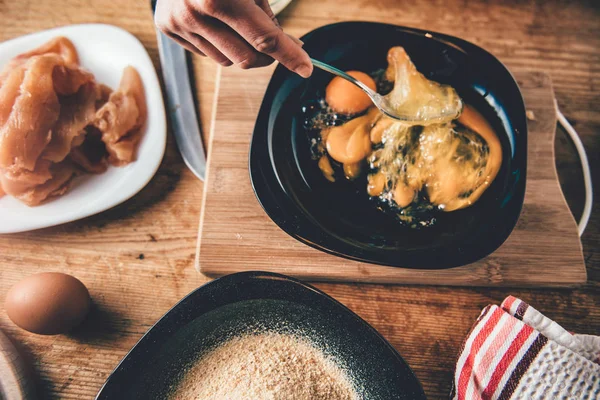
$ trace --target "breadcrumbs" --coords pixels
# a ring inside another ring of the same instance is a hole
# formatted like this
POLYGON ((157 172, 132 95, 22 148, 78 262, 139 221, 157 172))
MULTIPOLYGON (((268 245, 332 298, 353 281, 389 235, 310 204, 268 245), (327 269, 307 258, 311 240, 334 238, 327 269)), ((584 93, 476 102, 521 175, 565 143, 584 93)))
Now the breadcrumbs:
POLYGON ((231 339, 202 357, 189 368, 171 395, 170 399, 237 400, 247 399, 258 400, 298 399, 349 400, 358 399, 358 395, 345 371, 330 357, 304 339, 290 334, 270 333, 261 333, 242 336, 231 339))

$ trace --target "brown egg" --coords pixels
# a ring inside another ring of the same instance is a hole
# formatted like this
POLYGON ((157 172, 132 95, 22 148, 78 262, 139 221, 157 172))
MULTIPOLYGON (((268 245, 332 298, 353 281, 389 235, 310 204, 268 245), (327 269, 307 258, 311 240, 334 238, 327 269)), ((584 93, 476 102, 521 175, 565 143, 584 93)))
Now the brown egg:
MULTIPOLYGON (((350 114, 354 114, 362 112, 372 105, 370 98, 358 87, 346 80, 340 77, 335 77, 326 88, 326 101, 331 108, 339 113, 350 114)), ((347 73, 360 81, 372 89, 376 91, 376 83, 370 76, 363 72, 357 71, 348 71, 347 73)))
POLYGON ((21 328, 34 333, 48 335, 58 334, 67 332, 83 321, 91 306, 91 300, 87 289, 82 282, 72 276, 62 273, 51 272, 36 274, 28 277, 19 282, 11 288, 7 294, 5 302, 5 309, 10 319, 21 328))

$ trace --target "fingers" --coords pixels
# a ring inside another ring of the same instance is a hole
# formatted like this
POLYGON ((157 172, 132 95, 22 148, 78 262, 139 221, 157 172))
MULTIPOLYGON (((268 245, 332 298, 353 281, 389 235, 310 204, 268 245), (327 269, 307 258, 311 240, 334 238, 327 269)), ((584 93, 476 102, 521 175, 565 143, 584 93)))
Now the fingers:
POLYGON ((201 24, 198 33, 209 42, 233 63, 243 69, 257 67, 261 67, 269 65, 274 61, 272 57, 258 52, 247 43, 243 38, 222 22, 216 19, 208 17, 200 17, 201 24))
POLYGON ((212 44, 204 38, 196 34, 192 33, 188 33, 185 38, 190 43, 199 50, 205 54, 209 57, 223 66, 230 66, 234 63, 212 44))
POLYGON ((165 32, 165 33, 170 39, 174 41, 187 50, 193 53, 197 54, 201 56, 206 56, 206 54, 195 47, 182 38, 178 35, 170 32, 165 32))
POLYGON ((214 10, 214 16, 228 25, 258 51, 268 55, 277 60, 287 68, 306 78, 312 74, 312 64, 308 55, 299 45, 276 26, 269 16, 255 2, 238 1, 234 6, 225 8, 224 11, 214 10))
POLYGON ((205 55, 225 66, 235 64, 244 69, 269 65, 276 59, 284 66, 304 77, 310 76, 312 72, 312 64, 307 54, 302 48, 302 42, 295 38, 284 33, 271 9, 267 0, 157 0, 155 12, 155 20, 157 27, 186 49, 195 53, 205 55))
POLYGON ((158 29, 168 36, 173 40, 190 52, 209 57, 222 65, 227 66, 232 65, 231 61, 210 43, 192 32, 189 25, 194 25, 195 13, 187 7, 185 3, 172 0, 158 0, 156 5, 155 14, 155 23, 158 29))

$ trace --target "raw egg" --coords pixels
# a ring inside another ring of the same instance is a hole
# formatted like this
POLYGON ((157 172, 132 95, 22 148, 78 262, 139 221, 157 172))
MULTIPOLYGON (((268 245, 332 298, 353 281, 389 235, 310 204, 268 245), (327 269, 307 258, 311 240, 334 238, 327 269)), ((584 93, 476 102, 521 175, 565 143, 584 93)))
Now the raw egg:
POLYGON ((36 274, 28 277, 19 282, 11 288, 7 294, 5 302, 5 309, 9 317, 17 326, 34 333, 46 335, 53 335, 67 332, 83 321, 91 306, 91 301, 88 290, 83 283, 74 277, 63 273, 50 272, 36 274))
MULTIPOLYGON (((337 112, 345 114, 354 114, 362 112, 372 105, 372 102, 365 92, 350 82, 340 77, 335 77, 326 88, 326 101, 331 108, 337 112)), ((370 76, 363 72, 357 71, 346 71, 349 75, 359 80, 373 90, 376 90, 376 83, 370 76)))

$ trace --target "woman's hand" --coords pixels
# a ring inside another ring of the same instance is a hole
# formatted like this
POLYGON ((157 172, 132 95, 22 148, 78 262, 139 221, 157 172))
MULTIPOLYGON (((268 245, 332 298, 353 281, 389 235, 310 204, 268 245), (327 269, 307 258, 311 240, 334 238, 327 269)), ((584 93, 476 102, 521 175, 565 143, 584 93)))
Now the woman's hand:
POLYGON ((158 0, 155 12, 155 22, 158 28, 189 51, 209 57, 225 66, 236 65, 244 69, 266 66, 277 60, 287 68, 306 78, 312 74, 312 64, 307 53, 301 48, 302 42, 284 33, 280 27, 269 5, 267 0, 158 0))

